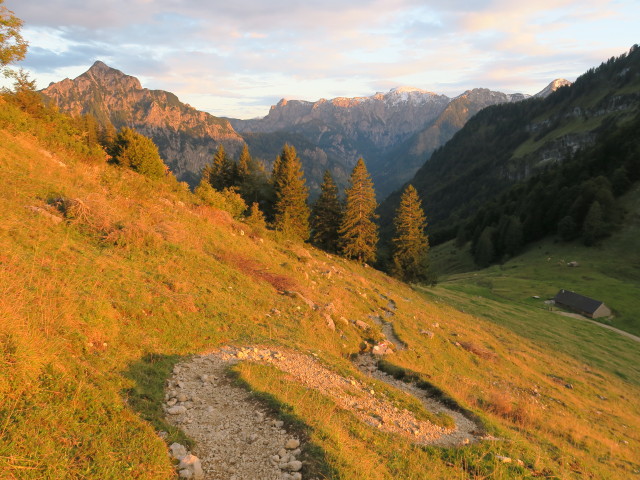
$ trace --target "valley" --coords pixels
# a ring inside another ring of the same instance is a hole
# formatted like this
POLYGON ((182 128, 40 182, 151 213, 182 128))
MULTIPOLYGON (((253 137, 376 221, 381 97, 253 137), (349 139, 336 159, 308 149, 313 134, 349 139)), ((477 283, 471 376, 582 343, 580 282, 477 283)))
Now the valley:
MULTIPOLYGON (((535 476, 627 478, 637 470, 638 438, 638 349, 634 343, 595 326, 530 307, 481 296, 484 287, 449 288, 446 283, 424 293, 370 268, 270 234, 258 234, 225 213, 202 204, 186 188, 168 179, 153 180, 88 157, 76 139, 59 146, 59 136, 47 134, 43 122, 3 103, 1 152, 3 191, 2 266, 2 406, 4 431, 0 448, 1 468, 18 478, 73 478, 81 475, 97 478, 169 478, 174 470, 165 451, 174 441, 195 448, 188 438, 164 419, 165 384, 175 364, 219 347, 258 345, 310 354, 335 374, 373 385, 348 358, 381 342, 384 333, 370 315, 391 319, 395 336, 408 347, 386 357, 381 367, 398 378, 415 379, 474 414, 487 432, 501 441, 480 441, 457 449, 416 445, 411 439, 373 427, 320 391, 311 390, 280 369, 245 360, 234 366, 237 377, 255 393, 261 404, 303 434, 310 458, 303 463, 302 478, 420 478, 426 470, 435 478, 457 478, 461 475, 524 478, 535 476), (47 201, 62 196, 84 204, 80 214, 60 212, 47 201), (166 440, 156 435, 157 430, 167 431, 166 440), (392 300, 394 316, 386 316, 392 300)), ((422 409, 397 389, 376 383, 373 389, 407 405, 406 409, 422 409)))
MULTIPOLYGON (((533 96, 474 87, 452 97, 413 87, 393 87, 382 77, 369 85, 385 85, 385 93, 310 101, 282 98, 261 118, 242 120, 199 111, 168 91, 145 88, 140 80, 98 60, 85 72, 39 90, 27 71, 11 69, 26 56, 27 46, 19 31, 24 23, 0 3, 0 72, 15 84, 0 91, 0 383, 0 480, 150 480, 169 479, 216 480, 510 480, 514 479, 627 480, 640 475, 640 175, 640 51, 637 46, 570 81, 558 79, 533 96)), ((206 84, 220 96, 249 86, 249 61, 231 55, 226 38, 254 45, 251 56, 271 64, 275 58, 274 39, 253 28, 233 29, 234 5, 215 5, 218 29, 197 21, 185 7, 174 4, 176 12, 153 14, 152 23, 170 23, 177 31, 170 47, 149 27, 122 36, 159 43, 143 54, 101 24, 118 23, 113 6, 94 16, 102 23, 33 37, 36 63, 46 57, 52 69, 77 54, 71 47, 51 53, 41 43, 93 35, 91 51, 113 58, 103 38, 133 52, 140 71, 171 68, 164 80, 193 89, 200 70, 186 68, 192 56, 214 65, 206 84), (197 50, 195 38, 207 35, 207 50, 197 50), (243 74, 232 79, 221 72, 232 67, 243 74)), ((287 34, 286 63, 301 65, 300 45, 287 34)), ((260 23, 277 23, 282 15, 271 5, 260 23)), ((332 70, 313 49, 313 71, 332 70)), ((130 16, 148 14, 152 6, 133 3, 130 16)), ((480 78, 517 77, 498 67, 480 78)), ((490 18, 457 18, 467 29, 490 18)), ((333 40, 326 24, 315 39, 333 40)), ((402 22, 402 30, 426 27, 402 22)), ((403 55, 418 55, 414 43, 403 55)))

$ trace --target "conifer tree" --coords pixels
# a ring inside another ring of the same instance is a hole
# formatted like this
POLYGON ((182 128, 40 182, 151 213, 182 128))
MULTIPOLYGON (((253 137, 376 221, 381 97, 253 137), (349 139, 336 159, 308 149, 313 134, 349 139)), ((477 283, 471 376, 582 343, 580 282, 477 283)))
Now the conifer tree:
POLYGON ((275 162, 272 180, 275 193, 275 203, 274 208, 275 212, 274 225, 275 229, 283 232, 288 236, 305 241, 309 238, 309 208, 307 204, 308 194, 301 163, 294 147, 285 143, 282 152, 275 162))
POLYGON ((339 231, 342 253, 349 258, 354 258, 361 262, 374 262, 376 258, 376 248, 378 240, 378 228, 374 221, 377 216, 375 212, 377 205, 373 183, 367 171, 364 161, 361 157, 351 173, 350 185, 346 192, 346 203, 344 213, 339 231))
POLYGON ((248 146, 244 143, 240 156, 236 165, 236 172, 238 184, 240 185, 246 181, 251 174, 252 170, 252 165, 253 161, 249 152, 248 146))
POLYGON ((428 278, 428 258, 429 244, 425 230, 427 223, 420 199, 414 187, 410 185, 404 190, 394 221, 396 234, 393 240, 394 249, 393 258, 393 274, 404 281, 414 281, 428 278))
POLYGON ((167 169, 160 156, 157 147, 150 138, 144 136, 129 128, 124 127, 120 130, 115 139, 108 152, 112 158, 112 162, 152 178, 159 178, 165 175, 167 169))
POLYGON ((211 169, 207 172, 209 176, 209 181, 213 188, 219 191, 231 186, 232 164, 228 157, 222 144, 220 144, 211 164, 211 169))
POLYGON ((598 201, 594 201, 591 205, 583 223, 583 238, 585 246, 593 246, 600 238, 604 236, 605 229, 603 217, 602 208, 598 201))
POLYGON ((339 243, 339 236, 338 232, 342 218, 342 205, 338 196, 338 189, 329 171, 325 170, 323 181, 321 185, 321 193, 313 206, 311 216, 312 239, 314 244, 323 249, 332 252, 337 252, 339 243))
POLYGON ((491 227, 485 227, 480 236, 476 246, 474 258, 476 263, 479 267, 485 268, 489 266, 494 259, 495 255, 494 241, 495 229, 491 227))
POLYGON ((257 202, 253 202, 251 206, 249 214, 246 219, 246 223, 254 228, 255 232, 261 235, 266 231, 266 221, 263 212, 261 211, 257 202))

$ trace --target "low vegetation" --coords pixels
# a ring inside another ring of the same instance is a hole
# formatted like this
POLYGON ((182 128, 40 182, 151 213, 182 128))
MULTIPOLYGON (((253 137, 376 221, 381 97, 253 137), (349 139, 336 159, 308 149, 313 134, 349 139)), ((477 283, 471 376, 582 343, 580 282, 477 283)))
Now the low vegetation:
POLYGON ((171 478, 175 473, 158 428, 169 432, 169 442, 181 436, 161 422, 161 383, 178 357, 201 353, 224 344, 280 346, 315 355, 333 371, 360 379, 362 375, 348 359, 365 344, 382 336, 368 316, 388 312, 393 301, 393 329, 409 346, 388 360, 398 368, 416 373, 436 390, 482 420, 488 432, 498 439, 458 448, 418 447, 407 437, 386 434, 331 404, 331 399, 299 385, 278 371, 247 363, 237 366, 240 379, 302 424, 318 453, 315 471, 326 478, 390 479, 447 478, 628 478, 640 471, 639 359, 637 345, 598 327, 487 294, 491 287, 454 285, 419 292, 373 269, 255 229, 208 205, 172 177, 153 178, 109 164, 100 149, 88 144, 78 123, 53 112, 31 115, 8 99, 0 99, 0 181, 2 218, 0 236, 0 468, 4 478, 29 479, 52 478, 171 478), (351 324, 353 319, 372 323, 367 332, 351 324), (324 313, 330 314, 337 331, 328 329, 324 313))

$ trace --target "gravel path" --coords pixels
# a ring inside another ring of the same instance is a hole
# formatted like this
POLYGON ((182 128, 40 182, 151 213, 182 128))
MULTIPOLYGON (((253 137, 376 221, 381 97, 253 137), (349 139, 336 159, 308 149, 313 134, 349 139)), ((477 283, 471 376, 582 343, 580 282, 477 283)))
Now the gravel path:
POLYGON ((406 437, 415 443, 450 447, 463 445, 480 440, 476 425, 458 412, 451 410, 414 385, 399 381, 377 369, 376 360, 372 355, 361 355, 355 363, 364 373, 418 398, 429 411, 448 414, 455 420, 456 428, 444 428, 427 421, 417 419, 410 411, 396 407, 384 394, 377 392, 366 382, 341 376, 325 367, 313 356, 286 350, 277 350, 264 347, 227 347, 204 355, 198 356, 176 366, 167 388, 165 410, 169 422, 179 427, 197 442, 193 452, 202 462, 203 475, 197 477, 207 480, 302 480, 305 466, 298 459, 305 445, 285 430, 282 422, 272 417, 243 388, 233 385, 224 373, 225 367, 244 360, 268 364, 288 374, 291 379, 330 398, 341 408, 350 411, 363 421, 381 430, 406 437))
POLYGON ((386 383, 415 397, 422 402, 426 410, 436 414, 441 413, 450 416, 455 421, 455 428, 447 430, 439 436, 431 441, 425 443, 438 446, 447 447, 452 447, 464 445, 482 440, 492 440, 494 437, 486 436, 482 436, 481 429, 472 421, 459 412, 451 409, 446 406, 441 402, 429 396, 428 392, 418 387, 414 384, 401 381, 382 371, 377 368, 377 360, 373 355, 367 354, 362 354, 357 358, 356 366, 364 373, 370 376, 386 383))
POLYGON ((224 371, 226 367, 238 361, 235 349, 219 350, 207 356, 199 356, 176 366, 168 387, 166 409, 168 421, 179 427, 197 443, 193 453, 201 460, 205 480, 300 480, 302 464, 296 459, 300 453, 299 440, 288 433, 283 427, 283 422, 271 417, 264 408, 254 401, 246 390, 234 385, 226 376, 224 371))

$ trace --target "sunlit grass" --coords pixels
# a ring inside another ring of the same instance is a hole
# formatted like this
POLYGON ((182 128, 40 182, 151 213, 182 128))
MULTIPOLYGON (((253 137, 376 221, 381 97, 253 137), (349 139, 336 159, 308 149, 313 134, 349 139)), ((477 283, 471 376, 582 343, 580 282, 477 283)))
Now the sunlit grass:
MULTIPOLYGON (((339 374, 360 376, 349 360, 365 339, 380 339, 380 330, 368 316, 383 313, 390 299, 395 302, 394 329, 410 348, 393 356, 392 363, 412 371, 478 417, 499 441, 452 449, 415 446, 406 438, 386 434, 364 423, 317 392, 303 387, 275 369, 244 363, 236 368, 241 379, 303 425, 316 449, 316 471, 328 478, 358 479, 565 478, 628 478, 640 467, 638 350, 594 326, 583 326, 510 297, 508 280, 489 275, 480 282, 453 281, 421 293, 376 271, 304 246, 255 234, 227 214, 201 205, 184 187, 171 180, 150 181, 135 174, 95 162, 90 163, 62 148, 51 152, 28 127, 14 131, 0 130, 0 211, 0 473, 7 478, 47 478, 144 479, 171 478, 174 470, 157 429, 169 429, 170 440, 188 441, 161 423, 162 386, 174 360, 227 344, 281 346, 316 355, 329 368, 339 374), (52 197, 82 201, 82 215, 72 216, 49 204, 52 197), (26 207, 35 205, 62 219, 58 222, 26 207), (373 327, 365 333, 350 323, 359 318, 373 327), (522 460, 523 465, 498 461, 497 454, 522 460), (284 284, 301 295, 283 295, 277 290, 284 284), (337 331, 327 328, 324 313, 330 313, 337 331), (433 339, 420 333, 425 329, 434 332, 433 339)), ((409 399, 406 408, 421 409, 409 399)))

